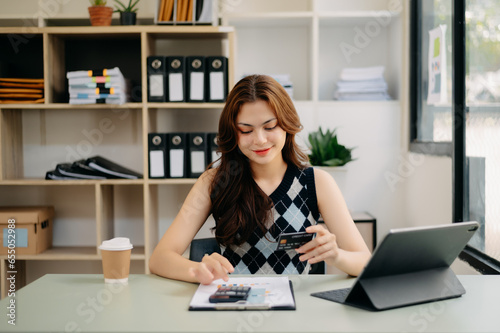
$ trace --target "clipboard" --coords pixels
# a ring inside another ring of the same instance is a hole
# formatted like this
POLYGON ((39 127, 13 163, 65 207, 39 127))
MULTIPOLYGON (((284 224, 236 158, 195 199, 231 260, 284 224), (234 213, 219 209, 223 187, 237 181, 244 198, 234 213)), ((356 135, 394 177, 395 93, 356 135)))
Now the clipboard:
POLYGON ((259 311, 268 310, 295 310, 296 306, 292 283, 287 276, 279 276, 275 277, 232 277, 226 282, 221 279, 215 281, 208 285, 199 285, 189 305, 189 311, 225 311, 229 310, 236 311, 250 311, 255 310, 259 311), (236 285, 249 286, 252 288, 249 296, 246 301, 233 303, 209 303, 209 296, 215 292, 220 285, 236 285))

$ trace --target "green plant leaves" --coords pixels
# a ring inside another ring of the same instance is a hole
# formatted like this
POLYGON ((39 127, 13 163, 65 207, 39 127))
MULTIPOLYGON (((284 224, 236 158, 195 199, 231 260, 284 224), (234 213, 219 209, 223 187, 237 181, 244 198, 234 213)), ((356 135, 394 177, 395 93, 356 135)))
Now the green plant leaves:
POLYGON ((114 0, 117 5, 115 8, 115 12, 137 12, 138 8, 133 8, 138 4, 139 0, 134 0, 136 1, 132 3, 133 0, 129 0, 128 3, 128 5, 123 4, 120 0, 114 0))
POLYGON ((89 1, 92 6, 105 6, 107 4, 107 0, 89 0, 89 1))
POLYGON ((351 152, 354 148, 348 148, 343 145, 339 144, 335 130, 331 130, 327 129, 325 133, 320 126, 317 132, 311 132, 308 137, 311 151, 309 158, 312 165, 321 166, 342 166, 353 160, 351 152))

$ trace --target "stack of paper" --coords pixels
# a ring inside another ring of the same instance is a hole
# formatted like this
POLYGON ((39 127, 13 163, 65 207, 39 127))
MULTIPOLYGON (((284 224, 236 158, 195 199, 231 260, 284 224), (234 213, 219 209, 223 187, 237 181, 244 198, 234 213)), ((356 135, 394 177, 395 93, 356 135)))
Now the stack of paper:
POLYGON ((44 79, 36 79, 14 78, 0 78, 0 103, 11 103, 15 104, 20 103, 44 103, 44 96, 43 92, 44 88, 44 79))
POLYGON ((391 99, 387 92, 388 87, 383 75, 384 71, 384 66, 375 66, 377 67, 353 68, 346 68, 342 70, 339 81, 337 83, 337 89, 334 96, 336 100, 389 100, 391 99))
POLYGON ((95 104, 99 103, 112 104, 124 104, 127 100, 127 92, 125 80, 119 68, 116 67, 111 69, 105 69, 98 71, 87 70, 71 71, 67 73, 69 88, 69 104, 95 104))

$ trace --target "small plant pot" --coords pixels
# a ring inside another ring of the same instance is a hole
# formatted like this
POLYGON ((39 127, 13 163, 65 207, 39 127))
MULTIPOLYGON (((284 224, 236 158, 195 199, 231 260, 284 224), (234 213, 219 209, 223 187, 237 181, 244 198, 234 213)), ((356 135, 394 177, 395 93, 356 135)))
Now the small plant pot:
POLYGON ((121 25, 135 25, 136 23, 136 14, 138 13, 132 12, 120 12, 120 21, 121 25))
POLYGON ((94 26, 110 26, 111 24, 113 9, 112 7, 100 6, 90 6, 92 7, 88 7, 91 25, 94 26))

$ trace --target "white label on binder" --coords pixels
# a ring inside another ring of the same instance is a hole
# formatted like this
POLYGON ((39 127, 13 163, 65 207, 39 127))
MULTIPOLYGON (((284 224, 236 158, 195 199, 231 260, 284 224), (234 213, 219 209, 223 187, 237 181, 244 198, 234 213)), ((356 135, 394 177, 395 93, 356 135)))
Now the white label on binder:
POLYGON ((160 97, 164 95, 163 76, 164 75, 158 75, 154 74, 149 76, 149 82, 150 96, 160 96, 160 97))
POLYGON ((184 99, 183 96, 183 74, 181 73, 173 73, 169 74, 169 101, 181 101, 184 99))
POLYGON ((223 100, 224 98, 224 94, 223 89, 224 91, 223 76, 223 72, 211 72, 210 75, 210 100, 223 100))
POLYGON ((220 162, 220 160, 218 160, 221 155, 222 154, 216 151, 212 151, 212 162, 215 162, 212 167, 215 168, 219 166, 220 162))
POLYGON ((190 99, 193 100, 198 100, 202 101, 204 96, 204 73, 202 72, 192 72, 190 76, 190 99))
POLYGON ((171 149, 169 154, 170 160, 170 177, 184 177, 184 150, 182 149, 171 149))
POLYGON ((205 169, 206 165, 205 164, 205 152, 201 151, 192 151, 191 154, 191 172, 194 173, 202 173, 205 169))
POLYGON ((164 152, 160 150, 153 150, 155 151, 150 151, 150 177, 165 177, 165 173, 164 162, 163 154, 164 152))

